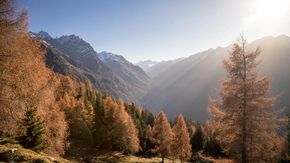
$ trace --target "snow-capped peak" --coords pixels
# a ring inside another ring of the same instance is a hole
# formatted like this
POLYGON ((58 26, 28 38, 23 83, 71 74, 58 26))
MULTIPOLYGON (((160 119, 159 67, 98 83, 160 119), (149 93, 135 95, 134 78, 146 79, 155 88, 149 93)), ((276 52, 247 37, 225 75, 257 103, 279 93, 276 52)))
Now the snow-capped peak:
POLYGON ((100 59, 104 62, 113 61, 120 61, 122 60, 120 56, 109 52, 103 51, 99 53, 97 53, 97 54, 99 58, 100 59))

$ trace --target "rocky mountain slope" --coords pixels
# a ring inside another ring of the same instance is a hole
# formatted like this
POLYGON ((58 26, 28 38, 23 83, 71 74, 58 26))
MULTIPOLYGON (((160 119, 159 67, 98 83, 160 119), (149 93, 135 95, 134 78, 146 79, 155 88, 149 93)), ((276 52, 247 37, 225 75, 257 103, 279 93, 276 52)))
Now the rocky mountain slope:
POLYGON ((85 41, 77 36, 73 35, 67 36, 62 36, 58 38, 53 38, 46 32, 42 31, 34 35, 41 37, 46 45, 47 49, 46 62, 48 66, 52 68, 56 72, 70 76, 78 81, 83 82, 90 80, 91 82, 99 91, 107 93, 114 96, 116 98, 122 98, 127 101, 131 101, 138 102, 145 93, 148 87, 150 79, 143 70, 129 62, 124 58, 118 60, 106 61, 99 58, 102 54, 102 52, 100 55, 92 48, 90 44, 85 41))
POLYGON ((134 87, 134 91, 139 92, 141 93, 139 94, 145 94, 149 86, 150 79, 144 71, 138 66, 136 66, 125 59, 123 56, 103 51, 104 52, 97 53, 98 56, 103 62, 107 66, 115 73, 127 82, 130 86, 134 87))

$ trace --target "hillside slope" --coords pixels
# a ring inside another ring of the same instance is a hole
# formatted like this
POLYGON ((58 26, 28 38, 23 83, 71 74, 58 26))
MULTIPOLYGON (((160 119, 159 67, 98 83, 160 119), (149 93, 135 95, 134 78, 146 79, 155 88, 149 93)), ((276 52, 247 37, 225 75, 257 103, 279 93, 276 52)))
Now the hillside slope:
POLYGON ((45 46, 47 51, 46 60, 47 65, 55 71, 55 72, 70 76, 71 77, 80 82, 85 82, 89 79, 93 85, 96 89, 100 91, 111 95, 117 98, 122 98, 126 101, 131 101, 138 102, 145 93, 149 85, 150 79, 143 70, 127 61, 125 58, 122 58, 122 62, 105 62, 100 59, 98 53, 92 48, 90 44, 85 41, 77 36, 73 35, 67 36, 62 36, 58 38, 53 38, 46 32, 42 31, 34 35, 41 37, 44 41, 45 46))
MULTIPOLYGON (((144 96, 143 101, 144 105, 148 107, 151 111, 156 112, 163 110, 172 118, 179 113, 183 113, 186 117, 201 121, 205 121, 207 118, 207 112, 208 96, 215 97, 220 89, 219 81, 226 76, 222 63, 223 58, 226 58, 232 48, 230 47, 223 48, 219 47, 215 49, 210 49, 206 51, 198 53, 173 64, 164 71, 152 78, 152 83, 148 93, 144 96)), ((269 75, 271 78, 272 95, 280 95, 277 101, 275 108, 290 107, 290 85, 289 87, 290 79, 289 65, 290 57, 290 37, 284 35, 277 37, 265 37, 249 44, 247 49, 252 50, 259 46, 263 49, 260 58, 262 61, 260 68, 262 75, 269 75)))

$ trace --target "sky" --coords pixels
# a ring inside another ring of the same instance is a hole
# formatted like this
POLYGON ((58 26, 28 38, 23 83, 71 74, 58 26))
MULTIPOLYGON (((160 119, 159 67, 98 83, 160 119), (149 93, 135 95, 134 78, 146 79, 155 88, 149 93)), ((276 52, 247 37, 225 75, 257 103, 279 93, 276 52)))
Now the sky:
POLYGON ((290 35, 290 1, 286 0, 19 0, 19 6, 28 9, 29 13, 29 29, 33 32, 44 30, 54 37, 73 34, 77 35, 90 43, 97 52, 106 51, 121 55, 134 63, 139 61, 148 59, 156 61, 175 59, 189 56, 201 51, 220 46, 227 46, 237 40, 238 36, 243 33, 249 42, 265 36, 277 36, 283 34, 290 35))

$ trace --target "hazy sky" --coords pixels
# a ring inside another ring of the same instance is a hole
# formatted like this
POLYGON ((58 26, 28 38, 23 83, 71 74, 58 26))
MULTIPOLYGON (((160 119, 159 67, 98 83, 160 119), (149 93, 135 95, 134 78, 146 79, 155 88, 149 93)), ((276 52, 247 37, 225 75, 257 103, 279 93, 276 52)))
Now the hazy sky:
POLYGON ((289 9, 290 1, 286 0, 182 0, 20 0, 20 6, 27 8, 29 11, 29 26, 31 31, 36 32, 43 30, 48 32, 54 37, 58 37, 64 35, 74 34, 79 36, 90 43, 97 52, 103 51, 107 51, 122 55, 132 62, 149 59, 158 61, 178 58, 188 56, 200 51, 219 46, 225 46, 231 44, 243 32, 250 42, 251 41, 267 35, 271 35, 275 36, 283 34, 290 35, 290 14, 289 9))

